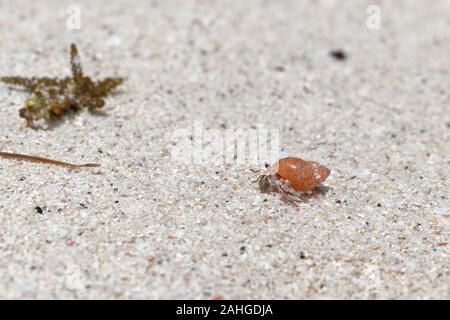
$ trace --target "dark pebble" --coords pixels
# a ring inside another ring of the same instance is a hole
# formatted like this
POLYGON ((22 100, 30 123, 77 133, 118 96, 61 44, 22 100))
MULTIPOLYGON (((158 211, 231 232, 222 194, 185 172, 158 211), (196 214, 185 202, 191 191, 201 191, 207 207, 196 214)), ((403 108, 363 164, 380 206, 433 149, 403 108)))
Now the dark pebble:
POLYGON ((329 52, 331 56, 332 57, 337 60, 342 61, 346 60, 347 58, 347 54, 342 50, 333 50, 329 52))

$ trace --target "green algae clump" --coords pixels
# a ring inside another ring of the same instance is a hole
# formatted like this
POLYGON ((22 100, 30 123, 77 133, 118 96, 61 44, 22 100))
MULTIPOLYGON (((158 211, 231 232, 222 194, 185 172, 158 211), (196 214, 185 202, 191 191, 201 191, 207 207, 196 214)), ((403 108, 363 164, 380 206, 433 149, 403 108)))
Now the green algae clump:
POLYGON ((71 66, 72 76, 60 79, 45 77, 35 77, 29 78, 14 76, 0 77, 0 81, 14 86, 18 86, 23 88, 32 94, 26 100, 23 108, 19 109, 20 116, 26 120, 28 126, 42 119, 49 121, 61 117, 69 111, 78 111, 86 107, 90 112, 94 112, 101 108, 105 105, 105 98, 117 87, 123 83, 124 79, 119 77, 109 77, 101 80, 95 81, 83 74, 81 63, 77 48, 75 44, 71 44, 70 50, 71 58, 70 62, 71 66))

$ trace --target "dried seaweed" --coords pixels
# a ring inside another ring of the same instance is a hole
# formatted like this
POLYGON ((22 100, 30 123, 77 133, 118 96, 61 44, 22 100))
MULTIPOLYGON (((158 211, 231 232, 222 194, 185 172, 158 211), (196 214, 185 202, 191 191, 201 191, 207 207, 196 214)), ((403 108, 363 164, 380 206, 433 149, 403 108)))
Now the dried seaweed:
POLYGON ((70 169, 83 168, 91 168, 100 167, 100 165, 92 163, 80 164, 74 164, 66 162, 51 159, 47 158, 22 154, 3 152, 0 151, 0 157, 8 159, 11 159, 19 161, 25 161, 29 162, 38 163, 49 164, 59 166, 66 167, 70 169))
POLYGON ((83 74, 81 63, 77 48, 75 44, 71 44, 70 52, 71 56, 71 64, 72 76, 60 79, 45 77, 35 77, 29 78, 13 76, 4 77, 0 77, 0 81, 15 86, 21 87, 32 94, 26 100, 24 106, 20 111, 20 116, 26 119, 27 125, 31 125, 36 121, 43 119, 49 121, 61 117, 69 111, 78 111, 86 107, 90 112, 94 112, 101 108, 105 105, 105 98, 117 87, 123 83, 124 79, 119 77, 112 78, 110 77, 98 81, 94 81, 89 77, 83 74))

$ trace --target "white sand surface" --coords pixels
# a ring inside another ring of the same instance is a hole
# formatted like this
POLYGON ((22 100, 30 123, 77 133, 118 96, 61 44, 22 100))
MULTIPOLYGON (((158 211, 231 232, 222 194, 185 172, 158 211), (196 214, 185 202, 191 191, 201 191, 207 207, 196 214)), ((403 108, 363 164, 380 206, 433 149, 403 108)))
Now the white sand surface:
POLYGON ((402 298, 423 299, 450 298, 449 246, 450 126, 450 2, 445 0, 421 1, 240 1, 50 1, 0 0, 0 75, 43 76, 69 76, 68 49, 72 41, 78 45, 86 73, 96 78, 120 75, 128 79, 119 92, 108 99, 103 116, 82 112, 47 129, 22 129, 18 111, 28 94, 0 85, 0 145, 4 151, 25 153, 74 162, 100 162, 102 168, 71 171, 57 167, 0 159, 0 298, 63 298, 238 299, 402 298), (257 127, 279 130, 281 152, 320 162, 333 170, 324 190, 304 199, 297 210, 281 201, 277 194, 261 194, 244 165, 180 164, 171 158, 174 131, 191 128, 196 121, 206 129, 249 129, 257 127), (377 4, 381 10, 381 29, 371 30, 366 26, 368 5, 377 4), (81 29, 67 29, 68 6, 75 4, 81 8, 81 29), (338 48, 348 53, 348 60, 336 61, 328 53, 338 48))

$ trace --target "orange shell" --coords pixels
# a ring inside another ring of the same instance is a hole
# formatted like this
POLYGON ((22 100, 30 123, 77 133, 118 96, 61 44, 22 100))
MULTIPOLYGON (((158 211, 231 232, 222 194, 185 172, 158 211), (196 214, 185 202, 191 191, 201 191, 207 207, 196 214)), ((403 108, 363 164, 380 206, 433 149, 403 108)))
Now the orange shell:
POLYGON ((301 192, 306 192, 310 191, 325 180, 331 174, 329 169, 313 161, 308 161, 294 157, 287 157, 280 160, 273 165, 272 170, 285 179, 289 181, 294 190, 301 192))

